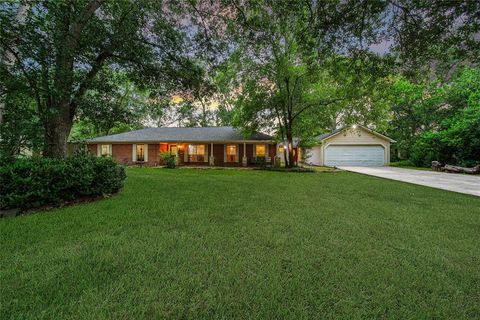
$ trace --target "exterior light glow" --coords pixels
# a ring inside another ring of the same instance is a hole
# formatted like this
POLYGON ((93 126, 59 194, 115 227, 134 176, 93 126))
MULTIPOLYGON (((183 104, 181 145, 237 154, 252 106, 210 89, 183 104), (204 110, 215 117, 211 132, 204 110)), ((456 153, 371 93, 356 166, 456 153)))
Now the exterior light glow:
POLYGON ((353 127, 351 128, 356 129, 357 127, 357 125, 355 124, 351 126, 353 127))

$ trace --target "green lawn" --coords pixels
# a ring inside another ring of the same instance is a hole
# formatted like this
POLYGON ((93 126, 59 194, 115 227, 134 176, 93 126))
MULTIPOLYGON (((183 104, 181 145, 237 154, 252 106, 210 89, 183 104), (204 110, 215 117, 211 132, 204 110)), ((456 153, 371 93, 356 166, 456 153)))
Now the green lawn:
POLYGON ((107 200, 65 208, 28 216, 0 220, 0 319, 60 318, 85 319, 194 318, 198 319, 273 318, 379 318, 402 319, 447 318, 480 318, 480 198, 344 172, 330 173, 290 173, 237 170, 178 170, 129 168, 125 191, 107 200))

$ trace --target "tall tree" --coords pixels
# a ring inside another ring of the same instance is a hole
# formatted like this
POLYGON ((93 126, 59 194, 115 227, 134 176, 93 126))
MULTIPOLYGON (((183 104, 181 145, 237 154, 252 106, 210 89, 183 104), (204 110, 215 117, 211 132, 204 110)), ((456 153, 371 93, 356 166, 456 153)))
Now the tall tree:
POLYGON ((185 107, 191 108, 192 115, 198 118, 197 122, 199 126, 205 127, 213 124, 213 112, 211 109, 215 88, 208 74, 199 70, 196 79, 192 79, 191 83, 187 89, 183 93, 185 107))
POLYGON ((13 76, 21 76, 27 84, 28 90, 35 100, 38 114, 43 124, 45 133, 44 156, 63 157, 66 153, 66 144, 80 101, 93 85, 100 70, 107 65, 130 72, 147 83, 166 82, 180 86, 193 69, 186 56, 179 11, 162 2, 150 0, 131 1, 80 0, 76 1, 44 1, 32 3, 22 25, 15 22, 18 4, 3 5, 0 14, 0 21, 3 27, 0 36, 2 55, 8 54, 15 58, 11 67, 1 69, 1 82, 8 85, 8 79, 13 76), (23 35, 18 39, 17 34, 23 35))
POLYGON ((339 88, 344 84, 336 80, 336 73, 330 67, 338 57, 347 56, 353 62, 361 61, 369 45, 378 41, 377 35, 374 31, 381 22, 380 15, 387 5, 378 1, 345 1, 341 2, 295 1, 280 1, 245 1, 241 3, 233 2, 236 10, 236 22, 232 32, 239 45, 242 68, 243 86, 236 119, 238 124, 245 128, 256 129, 261 121, 268 122, 278 128, 280 138, 289 141, 287 166, 292 166, 294 157, 292 146, 294 134, 302 136, 299 124, 306 113, 314 109, 320 112, 342 99, 339 88))
POLYGON ((411 149, 415 141, 424 129, 430 128, 432 112, 435 112, 434 107, 438 102, 438 91, 435 86, 429 87, 425 84, 416 84, 404 79, 395 79, 392 84, 388 94, 392 117, 390 124, 389 135, 398 142, 391 148, 397 152, 397 156, 401 159, 406 159, 410 157, 411 149))
POLYGON ((473 165, 480 161, 479 154, 480 137, 479 133, 480 123, 480 70, 476 68, 462 68, 456 72, 449 83, 416 84, 404 79, 397 79, 393 84, 389 94, 392 111, 392 119, 390 123, 390 136, 398 141, 393 147, 398 151, 400 159, 406 159, 413 160, 417 165, 428 166, 434 160, 452 164, 473 165))

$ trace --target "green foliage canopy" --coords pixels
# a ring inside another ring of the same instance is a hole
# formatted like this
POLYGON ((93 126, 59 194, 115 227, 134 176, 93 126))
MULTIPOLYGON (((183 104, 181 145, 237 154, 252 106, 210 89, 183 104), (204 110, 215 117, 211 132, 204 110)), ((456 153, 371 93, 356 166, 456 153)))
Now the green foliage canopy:
POLYGON ((467 67, 458 71, 451 82, 441 84, 435 83, 429 85, 421 84, 414 84, 404 79, 399 79, 392 85, 391 100, 393 116, 390 132, 391 136, 397 140, 396 148, 401 158, 409 158, 420 166, 430 166, 431 161, 440 161, 444 163, 472 166, 480 161, 480 69, 467 67))
POLYGON ((185 33, 181 21, 183 15, 182 6, 149 0, 125 1, 80 0, 72 2, 57 1, 23 2, 2 5, 0 13, 1 35, 0 56, 9 58, 12 63, 2 64, 0 71, 0 80, 8 95, 16 89, 11 80, 24 82, 26 86, 25 91, 34 99, 37 113, 44 128, 44 156, 63 157, 66 152, 66 143, 74 120, 88 91, 98 84, 98 74, 108 66, 128 73, 132 79, 152 88, 156 82, 162 83, 162 88, 179 88, 185 86, 190 76, 199 71, 187 56, 185 42, 185 33), (18 23, 18 11, 23 8, 22 23, 18 23))

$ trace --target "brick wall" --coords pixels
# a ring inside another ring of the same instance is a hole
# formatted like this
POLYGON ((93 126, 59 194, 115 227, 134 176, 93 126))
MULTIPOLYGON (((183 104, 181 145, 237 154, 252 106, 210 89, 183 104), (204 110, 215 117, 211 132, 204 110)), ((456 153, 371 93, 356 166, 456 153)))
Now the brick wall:
MULTIPOLYGON (((254 145, 252 144, 247 144, 246 149, 246 153, 249 160, 250 163, 250 159, 254 156, 253 153, 254 145)), ((242 148, 243 150, 243 146, 242 144, 242 148)))
POLYGON ((149 144, 148 147, 148 165, 153 166, 154 166, 158 165, 159 161, 159 144, 149 144))
POLYGON ((132 164, 132 144, 112 144, 112 156, 118 163, 123 164, 132 164))
POLYGON ((89 153, 95 156, 97 156, 97 144, 88 144, 87 146, 89 153))
MULTIPOLYGON (((118 163, 131 165, 134 164, 132 160, 132 151, 133 147, 132 144, 112 144, 112 156, 118 163)), ((224 163, 224 148, 225 144, 214 144, 213 152, 215 159, 215 166, 242 166, 242 159, 244 155, 244 148, 242 143, 236 144, 238 148, 239 161, 234 163, 224 163)), ((147 165, 152 166, 158 165, 160 161, 159 155, 161 146, 160 144, 148 144, 148 154, 147 165)), ((253 157, 253 144, 246 144, 246 154, 249 160, 247 164, 252 165, 251 161, 253 157)), ((180 165, 183 163, 184 153, 189 144, 179 144, 180 165)), ((276 151, 276 144, 269 144, 269 156, 274 159, 276 151)), ((95 156, 97 155, 97 144, 89 144, 88 149, 91 154, 95 156)), ((200 162, 198 163, 186 163, 192 165, 209 165, 209 162, 200 162)), ((208 144, 208 156, 210 156, 210 152, 211 144, 208 144)))

